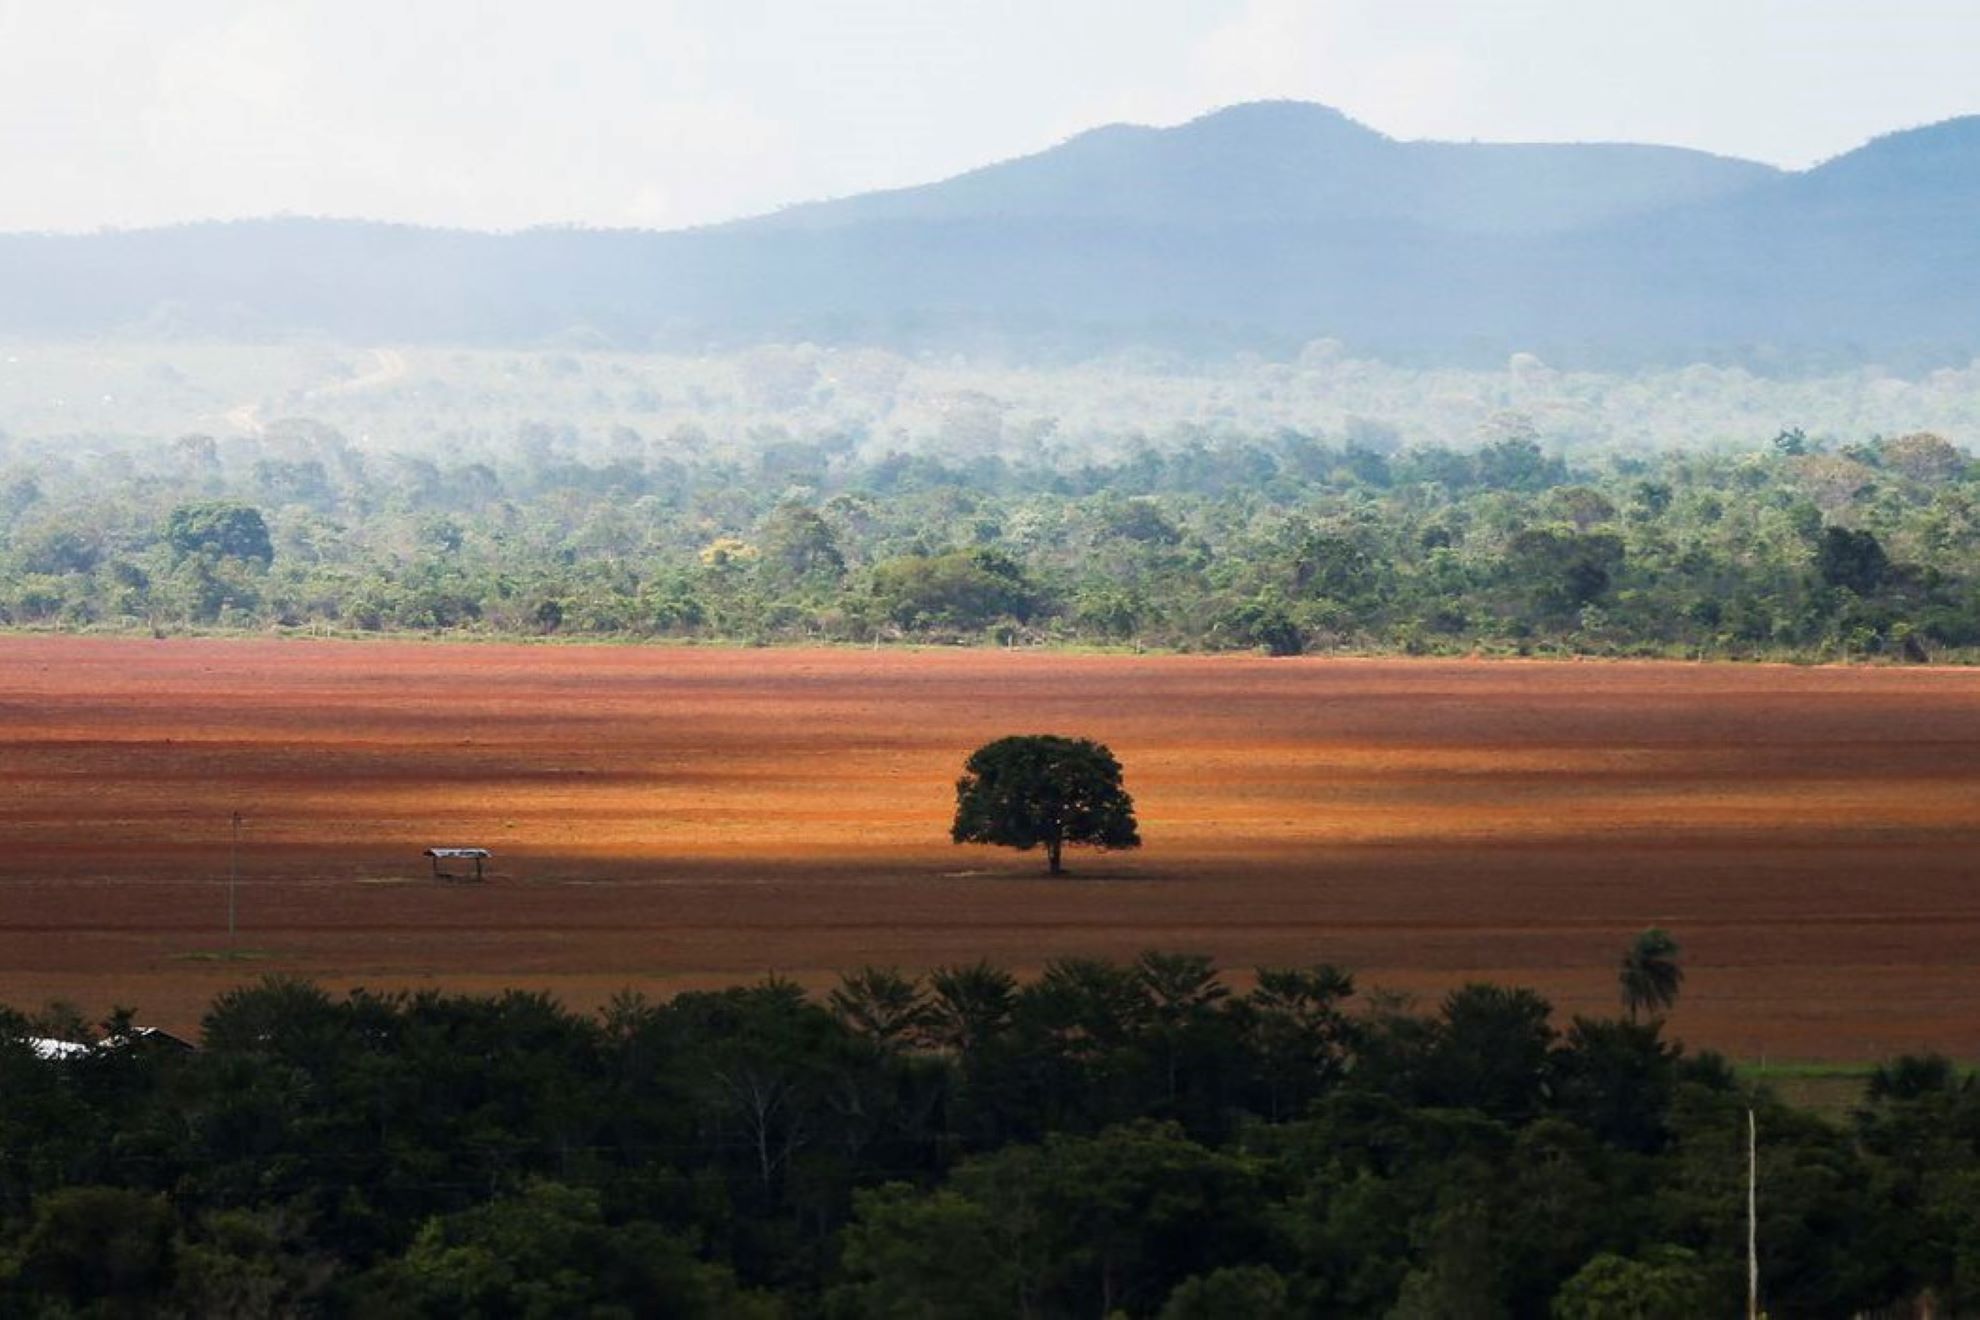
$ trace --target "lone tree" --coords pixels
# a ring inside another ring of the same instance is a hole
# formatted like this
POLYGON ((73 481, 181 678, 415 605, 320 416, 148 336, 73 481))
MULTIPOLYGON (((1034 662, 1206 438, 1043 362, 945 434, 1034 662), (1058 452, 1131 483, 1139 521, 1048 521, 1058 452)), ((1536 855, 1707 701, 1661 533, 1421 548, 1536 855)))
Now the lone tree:
POLYGON ((1622 1001, 1633 1023, 1645 1009, 1655 1013, 1666 1011, 1675 1003, 1683 978, 1677 959, 1680 949, 1676 940, 1660 928, 1652 927, 1639 934, 1626 949, 1618 969, 1622 1001))
POLYGON ((1122 767, 1109 750, 1096 742, 1053 735, 1022 735, 1002 738, 982 746, 967 759, 964 776, 957 782, 957 809, 951 833, 954 843, 990 843, 1026 850, 1044 846, 1050 875, 1062 875, 1061 852, 1067 842, 1107 849, 1140 846, 1131 796, 1122 788, 1122 767))

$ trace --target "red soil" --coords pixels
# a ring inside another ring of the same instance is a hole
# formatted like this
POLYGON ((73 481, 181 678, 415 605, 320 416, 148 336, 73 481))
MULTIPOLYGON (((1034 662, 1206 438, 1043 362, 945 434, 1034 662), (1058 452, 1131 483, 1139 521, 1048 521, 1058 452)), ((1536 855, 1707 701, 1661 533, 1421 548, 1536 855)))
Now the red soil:
POLYGON ((1971 1056, 1980 1037, 1980 671, 1674 665, 1093 657, 984 651, 886 652, 13 638, 0 639, 0 1000, 31 1008, 54 996, 187 1029, 216 990, 274 970, 365 986, 544 987, 585 1008, 621 989, 721 983, 774 970, 814 984, 863 961, 917 967, 985 957, 1026 968, 1072 953, 1126 956, 1150 947, 1210 952, 1231 968, 1328 960, 1354 967, 1363 983, 1432 993, 1471 977, 1533 985, 1570 1013, 1613 1010, 1615 958, 1633 932, 1660 923, 1683 941, 1688 980, 1672 1025, 1686 1040, 1747 1057, 1858 1059, 1925 1047, 1971 1056), (1136 854, 1068 854, 1074 878, 1047 882, 1039 855, 948 844, 953 781, 967 752, 991 736, 1057 731, 1104 740, 1124 762, 1146 845, 1136 854), (483 844, 497 854, 486 885, 433 883, 420 850, 430 844, 483 844), (216 962, 224 949, 230 811, 242 811, 239 948, 265 956, 216 962))

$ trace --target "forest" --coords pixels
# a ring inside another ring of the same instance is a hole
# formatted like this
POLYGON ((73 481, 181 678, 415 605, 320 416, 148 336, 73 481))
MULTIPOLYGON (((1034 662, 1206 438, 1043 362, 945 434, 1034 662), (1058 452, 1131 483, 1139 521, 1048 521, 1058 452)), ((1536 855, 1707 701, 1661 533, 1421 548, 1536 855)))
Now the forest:
POLYGON ((690 425, 653 440, 623 425, 603 437, 525 420, 497 447, 359 445, 325 422, 290 418, 243 437, 189 433, 169 442, 14 438, 0 463, 0 620, 17 627, 168 633, 203 630, 875 644, 905 642, 1313 652, 1914 660, 1967 657, 1980 642, 1980 466, 1933 431, 1844 439, 1785 428, 1736 444, 1652 450, 1545 443, 1530 419, 1514 412, 1465 447, 1411 438, 1392 427, 1171 431, 1097 446, 897 445, 862 430, 760 433, 747 445, 718 444, 690 425))
POLYGON ((862 967, 819 996, 781 979, 653 1001, 624 992, 598 1014, 573 1013, 542 994, 342 993, 278 977, 223 993, 203 1019, 200 1048, 134 1030, 126 1009, 93 1030, 62 1006, 5 1015, 0 1050, 0 1292, 9 1315, 835 1316, 1630 1316, 1677 1319, 1735 1312, 1745 1292, 1747 1118, 1756 1114, 1761 1294, 1773 1317, 1837 1316, 1929 1297, 1950 1314, 1980 1305, 1980 1087, 1939 1057, 1903 1057, 1875 1071, 1856 1110, 1837 1122, 1785 1105, 1710 1053, 1690 1055, 1664 1029, 1670 994, 1629 997, 1628 1015, 1557 1022, 1546 1000, 1524 989, 1470 983, 1426 1009, 1326 964, 1226 977, 1203 957, 1152 952, 1129 964, 1063 959, 1028 981, 982 962, 913 975, 862 967))

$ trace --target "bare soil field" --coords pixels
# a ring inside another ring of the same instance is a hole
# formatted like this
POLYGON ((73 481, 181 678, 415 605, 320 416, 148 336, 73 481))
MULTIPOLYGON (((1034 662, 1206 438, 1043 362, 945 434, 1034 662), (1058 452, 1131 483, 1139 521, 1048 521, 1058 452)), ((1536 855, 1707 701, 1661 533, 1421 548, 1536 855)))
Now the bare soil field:
POLYGON ((131 1004, 143 1020, 189 1030, 216 991, 273 971, 338 985, 546 988, 582 1008, 628 986, 652 993, 781 973, 818 986, 863 961, 917 968, 984 957, 1026 969, 1069 953, 1128 956, 1149 947, 1208 952, 1232 968, 1329 960, 1355 968, 1362 983, 1431 995, 1470 978, 1533 985, 1567 1013, 1614 1011, 1616 958, 1631 933, 1661 923, 1683 941, 1688 979, 1672 1025, 1682 1038, 1745 1058, 1868 1059, 1911 1048, 1980 1054, 1980 672, 1680 665, 1096 656, 978 651, 888 652, 10 637, 0 639, 0 1000, 28 1009, 59 996, 94 1014, 131 1004), (1051 731, 1101 739, 1122 759, 1146 840, 1139 853, 1067 855, 1074 876, 1049 882, 1039 855, 947 843, 954 779, 973 746, 1004 733, 1051 731), (496 854, 486 884, 434 882, 422 848, 483 845, 496 854), (242 812, 236 945, 226 939, 231 812, 242 812))

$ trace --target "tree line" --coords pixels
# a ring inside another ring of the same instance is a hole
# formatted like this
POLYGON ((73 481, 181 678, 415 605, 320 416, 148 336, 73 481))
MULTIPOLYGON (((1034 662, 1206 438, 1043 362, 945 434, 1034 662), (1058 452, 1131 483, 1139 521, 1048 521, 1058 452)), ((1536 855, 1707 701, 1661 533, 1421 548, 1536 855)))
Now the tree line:
POLYGON ((582 454, 541 433, 498 463, 365 451, 319 423, 287 422, 258 437, 223 442, 196 434, 166 446, 14 448, 0 475, 0 622, 26 627, 705 639, 752 642, 1039 642, 1190 649, 1821 658, 1969 656, 1980 637, 1980 468, 1942 437, 1922 433, 1836 445, 1790 430, 1750 447, 1709 453, 1591 454, 1569 463, 1518 432, 1471 450, 1299 433, 1131 444, 1109 459, 865 453, 855 435, 768 442, 744 457, 680 451, 582 454))
POLYGON ((1621 969, 1630 1016, 1557 1018, 1528 990, 1472 983, 1424 1009, 1328 965, 1260 970, 1236 986, 1204 957, 1151 952, 1130 963, 1065 958, 1028 980, 985 962, 913 974, 863 967, 820 996, 778 979, 653 1002, 628 992, 597 1014, 572 1013, 541 994, 333 993, 279 977, 223 993, 205 1015, 197 1051, 136 1034, 122 1011, 94 1034, 60 1010, 0 1016, 0 1309, 20 1315, 845 1316, 1642 1316, 1730 1315, 1744 1296, 1746 1112, 1758 1114, 1761 1289, 1770 1315, 1827 1318, 1930 1297, 1944 1315, 1980 1310, 1980 1087, 1941 1058, 1900 1058, 1872 1075, 1860 1107, 1842 1124, 1797 1111, 1665 1035, 1673 945, 1646 932, 1621 969), (100 1042, 56 1057, 33 1042, 52 1035, 100 1042))

